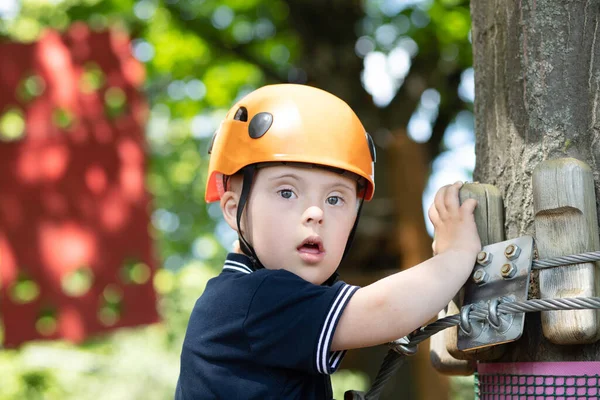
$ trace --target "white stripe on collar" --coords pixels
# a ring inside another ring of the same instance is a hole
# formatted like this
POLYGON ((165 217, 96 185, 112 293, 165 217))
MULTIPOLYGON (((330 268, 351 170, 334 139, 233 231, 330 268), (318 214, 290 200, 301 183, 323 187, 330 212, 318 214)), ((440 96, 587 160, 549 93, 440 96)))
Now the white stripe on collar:
POLYGON ((245 274, 250 274, 252 271, 242 264, 242 266, 233 265, 229 264, 226 262, 223 268, 224 269, 233 270, 244 273, 245 274))
POLYGON ((251 268, 248 266, 246 264, 231 260, 226 260, 224 264, 227 265, 238 267, 245 269, 246 271, 250 273, 253 272, 251 268))
POLYGON ((247 271, 247 270, 234 266, 229 265, 225 265, 223 268, 225 271, 225 269, 229 270, 233 270, 244 273, 244 274, 248 274, 252 273, 247 271))

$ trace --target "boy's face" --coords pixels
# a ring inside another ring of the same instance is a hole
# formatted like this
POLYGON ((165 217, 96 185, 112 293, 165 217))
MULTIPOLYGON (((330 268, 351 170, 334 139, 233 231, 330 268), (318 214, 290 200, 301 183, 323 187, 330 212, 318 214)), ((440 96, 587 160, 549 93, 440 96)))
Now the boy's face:
MULTIPOLYGON (((357 215, 357 182, 349 178, 320 168, 305 168, 280 165, 259 169, 253 184, 248 204, 242 222, 242 230, 245 238, 253 247, 262 264, 269 269, 285 269, 312 283, 320 285, 334 273, 340 263, 350 231, 357 215)), ((230 225, 231 217, 227 217, 227 206, 223 210, 230 225)))

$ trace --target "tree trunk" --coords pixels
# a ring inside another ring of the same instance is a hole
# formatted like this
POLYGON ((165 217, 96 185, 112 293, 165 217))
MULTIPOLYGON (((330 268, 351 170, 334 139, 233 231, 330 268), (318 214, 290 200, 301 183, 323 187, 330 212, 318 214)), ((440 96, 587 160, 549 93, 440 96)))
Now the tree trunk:
MULTIPOLYGON (((573 157, 587 163, 592 169, 595 182, 596 199, 600 198, 600 103, 600 43, 597 39, 600 20, 600 2, 596 0, 580 1, 530 0, 514 1, 494 1, 472 0, 471 6, 475 80, 475 126, 477 138, 475 180, 496 185, 504 196, 506 238, 513 238, 527 234, 535 236, 533 221, 532 171, 542 160, 568 157, 573 157)), ((507 362, 542 361, 577 361, 598 360, 600 356, 600 344, 561 346, 552 344, 542 336, 539 312, 526 315, 525 331, 522 338, 511 345, 501 361, 507 362)), ((529 297, 537 297, 535 290, 529 297)))

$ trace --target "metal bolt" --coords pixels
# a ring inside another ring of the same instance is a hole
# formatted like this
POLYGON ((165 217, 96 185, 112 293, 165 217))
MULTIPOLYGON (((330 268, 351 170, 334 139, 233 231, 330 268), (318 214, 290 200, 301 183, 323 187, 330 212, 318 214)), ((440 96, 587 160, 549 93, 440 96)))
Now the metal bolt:
POLYGON ((517 258, 520 254, 521 250, 517 245, 513 244, 510 245, 506 247, 504 254, 509 260, 513 260, 517 258))
POLYGON ((512 263, 505 263, 501 268, 501 274, 503 278, 508 279, 512 278, 516 273, 517 271, 517 267, 512 263))
POLYGON ((477 258, 477 263, 483 266, 488 266, 491 262, 493 257, 492 253, 486 252, 487 251, 482 251, 478 253, 477 258))
POLYGON ((488 278, 488 274, 482 269, 477 269, 473 274, 472 280, 478 285, 482 285, 486 283, 488 278))

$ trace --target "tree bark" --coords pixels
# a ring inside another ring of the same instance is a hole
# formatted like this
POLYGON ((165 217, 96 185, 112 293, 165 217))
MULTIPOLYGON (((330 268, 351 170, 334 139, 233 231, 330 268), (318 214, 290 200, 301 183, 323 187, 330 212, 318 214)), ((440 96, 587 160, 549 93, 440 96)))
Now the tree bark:
MULTIPOLYGON (((579 1, 528 0, 492 1, 473 0, 471 4, 475 81, 475 97, 476 160, 475 180, 496 185, 504 196, 506 238, 514 238, 525 234, 534 235, 532 193, 532 171, 542 160, 571 157, 586 162, 594 172, 596 198, 600 198, 600 63, 600 42, 597 38, 600 19, 600 2, 596 0, 579 1)), ((600 344, 561 346, 550 343, 542 335, 539 312, 526 315, 525 331, 522 338, 511 345, 501 361, 577 361, 598 360, 600 356, 600 344)), ((537 297, 538 293, 534 290, 529 297, 537 297)), ((532 289, 536 287, 534 274, 532 289)))

